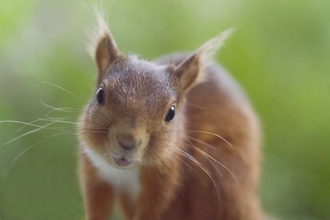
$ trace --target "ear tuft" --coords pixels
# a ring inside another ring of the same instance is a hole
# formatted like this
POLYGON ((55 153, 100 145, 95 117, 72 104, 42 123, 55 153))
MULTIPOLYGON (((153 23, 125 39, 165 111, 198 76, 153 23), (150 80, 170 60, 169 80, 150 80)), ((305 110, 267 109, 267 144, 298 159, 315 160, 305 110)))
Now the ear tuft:
POLYGON ((95 12, 97 21, 97 25, 89 36, 90 42, 88 49, 90 54, 96 63, 98 68, 99 74, 103 75, 107 69, 113 61, 120 57, 120 53, 116 43, 112 36, 104 17, 104 12, 99 9, 95 9, 95 12))
POLYGON ((234 29, 228 29, 216 37, 211 39, 205 43, 193 54, 186 59, 176 68, 175 73, 179 81, 180 87, 180 91, 181 95, 185 94, 191 88, 195 85, 204 81, 205 76, 203 72, 209 61, 212 60, 213 55, 223 46, 225 41, 232 33, 234 29))
POLYGON ((95 59, 96 45, 99 43, 100 39, 101 38, 105 36, 110 32, 107 24, 105 20, 105 18, 104 11, 98 7, 95 6, 94 9, 94 15, 96 20, 96 24, 89 30, 87 34, 88 36, 89 42, 88 40, 87 50, 90 55, 93 59, 95 59))
POLYGON ((233 27, 224 31, 219 35, 211 39, 202 45, 196 52, 200 57, 201 61, 206 61, 211 60, 216 52, 223 46, 225 41, 234 31, 233 27))

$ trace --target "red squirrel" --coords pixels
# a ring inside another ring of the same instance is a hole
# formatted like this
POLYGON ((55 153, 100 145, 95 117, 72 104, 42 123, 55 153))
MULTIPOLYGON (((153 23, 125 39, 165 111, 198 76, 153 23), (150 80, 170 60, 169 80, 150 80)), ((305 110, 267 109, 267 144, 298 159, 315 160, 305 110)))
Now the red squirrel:
POLYGON ((258 120, 244 93, 234 80, 218 65, 212 61, 212 56, 223 44, 230 31, 226 31, 202 45, 194 53, 168 55, 151 62, 139 59, 134 55, 126 55, 120 52, 105 22, 100 19, 100 32, 95 41, 93 54, 98 70, 94 96, 86 106, 79 120, 78 133, 80 144, 79 159, 79 173, 87 220, 107 220, 113 211, 114 204, 118 202, 123 219, 142 220, 179 219, 204 220, 258 220, 263 218, 257 191, 258 186, 260 155, 260 134, 258 120))

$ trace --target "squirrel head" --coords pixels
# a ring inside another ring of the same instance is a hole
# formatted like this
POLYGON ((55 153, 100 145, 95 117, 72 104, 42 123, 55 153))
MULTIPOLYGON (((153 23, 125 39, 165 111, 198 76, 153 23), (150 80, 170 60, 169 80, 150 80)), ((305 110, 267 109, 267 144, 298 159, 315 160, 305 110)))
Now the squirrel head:
POLYGON ((118 168, 128 169, 140 164, 156 164, 173 157, 173 153, 180 150, 180 139, 184 134, 184 112, 183 105, 185 94, 195 85, 204 80, 203 70, 215 51, 219 49, 232 30, 229 30, 207 42, 179 64, 170 63, 166 65, 158 65, 154 63, 139 59, 133 55, 126 55, 120 52, 113 37, 103 19, 100 22, 100 31, 94 44, 93 56, 97 67, 98 73, 96 84, 95 95, 90 101, 81 117, 78 130, 79 137, 89 149, 111 165, 118 168))

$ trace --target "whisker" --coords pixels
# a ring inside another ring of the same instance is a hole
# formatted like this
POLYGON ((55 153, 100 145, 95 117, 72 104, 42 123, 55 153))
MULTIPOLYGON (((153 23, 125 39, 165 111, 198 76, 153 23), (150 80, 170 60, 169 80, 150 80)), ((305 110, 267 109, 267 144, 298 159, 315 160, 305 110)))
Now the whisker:
POLYGON ((30 122, 31 123, 27 122, 20 121, 14 120, 3 120, 1 121, 0 122, 1 123, 9 123, 22 124, 26 126, 29 126, 40 127, 40 125, 36 125, 30 122))
MULTIPOLYGON (((189 149, 197 151, 196 150, 195 148, 198 148, 195 146, 191 143, 187 144, 189 143, 181 144, 183 143, 179 143, 172 141, 171 142, 177 145, 180 145, 188 148, 189 149)), ((214 163, 209 157, 205 156, 208 155, 205 151, 204 153, 207 155, 205 155, 201 154, 213 165, 214 165, 214 163)), ((219 174, 222 176, 222 175, 221 171, 220 171, 218 166, 215 167, 219 174)), ((169 142, 171 141, 165 140, 163 141, 167 141, 169 142)), ((213 147, 212 144, 211 146, 213 147)))
POLYGON ((51 119, 46 119, 45 121, 53 122, 67 124, 71 124, 76 125, 77 123, 76 122, 66 121, 59 119, 53 118, 51 119))
POLYGON ((36 122, 44 120, 42 119, 38 119, 31 121, 29 123, 23 122, 20 123, 26 124, 19 129, 15 131, 16 133, 22 130, 26 127, 30 125, 31 126, 39 127, 40 125, 33 124, 36 122))
POLYGON ((228 167, 221 163, 217 160, 202 150, 196 147, 194 147, 194 150, 198 151, 200 153, 205 156, 206 156, 212 160, 216 163, 220 165, 222 167, 227 171, 230 173, 230 174, 240 186, 241 186, 241 185, 237 178, 236 177, 228 167))
MULTIPOLYGON (((20 121, 10 120, 0 121, 0 123, 10 123, 23 124, 24 126, 14 132, 18 132, 25 128, 26 126, 30 126, 40 128, 41 131, 47 130, 62 131, 62 132, 66 131, 59 127, 46 127, 51 125, 45 125, 45 126, 34 124, 35 122, 42 121, 51 122, 60 123, 64 123, 65 121, 62 121, 62 119, 58 118, 50 120, 48 119, 38 119, 30 122, 26 122, 20 121)), ((66 121, 66 123, 68 123, 68 121, 66 121)))
POLYGON ((189 105, 200 109, 204 109, 206 108, 202 107, 192 104, 188 102, 187 103, 189 105))
POLYGON ((216 150, 214 149, 218 149, 216 147, 212 145, 200 140, 196 138, 194 138, 190 136, 187 135, 186 138, 188 138, 197 142, 203 144, 208 147, 211 147, 209 148, 216 150))
POLYGON ((51 110, 44 116, 44 118, 48 118, 50 114, 57 111, 58 112, 62 112, 71 113, 76 112, 79 110, 74 110, 70 108, 55 108, 51 110))
POLYGON ((11 143, 16 140, 27 135, 37 132, 50 126, 58 122, 56 121, 54 121, 42 126, 40 126, 37 128, 27 132, 23 134, 18 136, 19 137, 14 138, 11 140, 3 144, 3 145, 7 145, 7 144, 11 143))
POLYGON ((222 172, 220 171, 219 167, 214 161, 210 160, 207 156, 203 155, 213 167, 222 178, 224 176, 222 172))
POLYGON ((65 89, 62 87, 52 83, 48 82, 44 82, 42 83, 47 84, 53 86, 62 90, 82 100, 84 100, 75 94, 71 92, 66 89, 65 89))
POLYGON ((85 134, 92 133, 107 133, 107 130, 95 129, 88 129, 88 131, 82 130, 77 130, 76 133, 81 133, 82 134, 87 133, 85 134))
POLYGON ((36 118, 38 119, 29 122, 17 121, 14 120, 0 121, 0 123, 3 122, 9 122, 13 123, 24 124, 24 126, 14 132, 18 132, 24 129, 27 126, 40 127, 43 125, 39 125, 35 124, 36 122, 43 121, 49 122, 50 121, 55 121, 55 120, 59 122, 64 121, 64 119, 68 119, 66 118, 36 118))
POLYGON ((196 159, 188 153, 178 148, 176 149, 182 153, 182 155, 183 155, 188 159, 195 164, 205 172, 209 177, 213 183, 214 186, 216 190, 219 204, 220 207, 220 198, 219 189, 217 183, 212 176, 210 172, 206 169, 204 165, 202 164, 196 159))
MULTIPOLYGON (((220 196, 219 189, 217 183, 208 169, 201 163, 195 158, 191 155, 185 151, 173 145, 169 145, 174 151, 179 153, 183 156, 189 160, 194 164, 196 165, 205 172, 205 173, 211 180, 213 184, 216 191, 219 204, 219 208, 220 206, 220 196)), ((168 140, 163 140, 165 141, 176 144, 178 144, 179 143, 172 142, 168 140)), ((156 152, 157 153, 159 154, 160 153, 156 152)))
MULTIPOLYGON (((213 161, 218 164, 226 170, 234 179, 237 183, 241 186, 241 185, 237 178, 231 170, 226 166, 220 162, 204 151, 195 146, 191 145, 187 145, 188 148, 196 151, 200 153, 206 158, 208 158, 212 160, 213 161)), ((181 143, 176 143, 172 141, 166 140, 163 141, 171 142, 175 144, 179 144, 181 143)), ((222 175, 222 173, 217 169, 218 173, 222 175)), ((210 160, 208 161, 211 162, 210 160)))
MULTIPOLYGON (((178 159, 183 163, 189 167, 199 178, 199 179, 203 181, 203 180, 199 174, 186 162, 181 158, 177 156, 176 158, 178 159)), ((171 148, 177 152, 182 155, 181 153, 182 152, 176 151, 175 147, 171 148)), ((184 173, 185 173, 183 168, 180 166, 180 167, 183 172, 184 173)), ((175 156, 174 154, 173 156, 175 156)))
POLYGON ((45 138, 45 139, 34 144, 27 148, 23 151, 17 156, 16 156, 12 162, 11 162, 10 166, 11 166, 16 162, 19 157, 20 157, 26 152, 39 144, 45 141, 47 138, 45 138))
POLYGON ((55 107, 45 103, 43 100, 40 100, 41 104, 46 107, 52 109, 50 110, 55 110, 65 112, 73 112, 80 111, 80 109, 75 108, 59 107, 55 107))
POLYGON ((189 131, 189 130, 186 132, 191 132, 202 133, 209 134, 219 138, 225 142, 232 148, 234 147, 230 144, 230 142, 226 140, 226 139, 219 135, 215 133, 206 131, 189 131))
POLYGON ((191 130, 185 131, 172 130, 167 132, 186 132, 199 133, 203 133, 207 134, 212 135, 219 138, 229 145, 232 148, 234 148, 230 142, 220 135, 212 132, 204 131, 191 130))
POLYGON ((61 154, 56 160, 56 162, 59 162, 60 158, 67 152, 71 149, 66 149, 65 151, 61 153, 61 154))
POLYGON ((102 116, 110 123, 112 123, 112 120, 101 112, 97 112, 102 116))

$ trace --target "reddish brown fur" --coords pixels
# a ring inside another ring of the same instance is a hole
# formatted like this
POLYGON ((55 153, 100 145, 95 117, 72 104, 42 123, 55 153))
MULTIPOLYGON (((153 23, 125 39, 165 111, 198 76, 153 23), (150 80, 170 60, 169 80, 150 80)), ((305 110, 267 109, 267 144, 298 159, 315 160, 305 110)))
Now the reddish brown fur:
MULTIPOLYGON (((111 50, 104 54, 98 46, 96 60, 99 70, 99 77, 96 88, 103 85, 107 94, 112 94, 107 99, 104 107, 99 107, 93 98, 82 115, 78 133, 83 146, 87 146, 101 155, 105 154, 105 148, 115 151, 117 147, 110 145, 112 132, 120 134, 122 129, 141 136, 140 140, 148 140, 136 154, 141 160, 139 178, 141 189, 136 200, 126 191, 122 191, 115 195, 113 186, 100 177, 97 170, 83 152, 80 153, 80 170, 82 190, 86 209, 86 220, 107 219, 111 212, 114 201, 117 197, 125 219, 143 220, 172 219, 202 219, 257 220, 262 218, 257 191, 260 155, 259 144, 260 138, 257 118, 244 95, 234 81, 212 62, 206 68, 196 53, 188 59, 186 55, 172 55, 154 62, 158 64, 168 65, 168 68, 158 69, 151 64, 120 55, 116 58, 117 47, 109 34, 110 41, 104 42, 108 39, 101 39, 100 44, 110 45, 111 50), (178 110, 172 124, 164 124, 163 120, 168 108, 174 101, 178 110), (205 82, 195 85, 198 74, 204 74, 205 82), (111 58, 105 57, 110 55, 115 54, 111 58)), ((116 166, 110 157, 107 163, 116 166)))
POLYGON ((112 209, 113 204, 114 200, 113 190, 112 186, 111 186, 99 178, 95 169, 89 160, 85 156, 82 152, 80 155, 80 172, 82 191, 83 189, 85 207, 87 215, 86 214, 86 219, 92 220, 107 219, 112 209))

